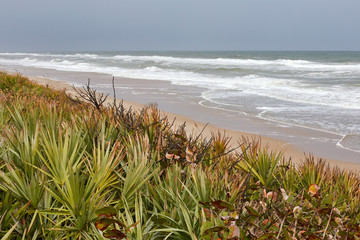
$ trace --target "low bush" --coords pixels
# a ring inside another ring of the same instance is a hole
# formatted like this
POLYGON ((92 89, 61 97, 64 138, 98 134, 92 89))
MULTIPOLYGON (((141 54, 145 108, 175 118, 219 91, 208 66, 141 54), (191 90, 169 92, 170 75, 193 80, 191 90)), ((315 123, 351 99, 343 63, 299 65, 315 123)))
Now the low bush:
POLYGON ((166 118, 162 118, 157 106, 151 105, 138 112, 127 109, 121 104, 105 107, 97 92, 86 87, 82 90, 83 102, 68 98, 64 92, 37 85, 22 76, 0 73, 0 239, 213 239, 356 239, 360 238, 359 177, 357 173, 328 167, 324 161, 307 156, 302 164, 296 165, 282 157, 282 153, 270 152, 265 148, 261 148, 259 142, 243 139, 239 151, 229 151, 228 138, 216 132, 211 139, 186 135, 185 125, 175 128, 166 118))

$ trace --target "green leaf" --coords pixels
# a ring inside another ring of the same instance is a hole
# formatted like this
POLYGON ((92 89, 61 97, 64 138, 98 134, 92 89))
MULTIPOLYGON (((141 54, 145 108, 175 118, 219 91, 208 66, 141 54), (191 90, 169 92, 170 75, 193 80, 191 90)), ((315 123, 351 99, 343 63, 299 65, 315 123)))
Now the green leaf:
POLYGON ((209 221, 205 221, 202 225, 201 227, 201 231, 202 235, 207 235, 205 234, 204 234, 206 230, 211 229, 209 228, 213 227, 214 224, 213 223, 209 221))
POLYGON ((96 215, 97 213, 98 217, 111 217, 115 216, 117 211, 116 210, 115 208, 111 207, 104 207, 104 208, 96 210, 96 215))
POLYGON ((306 232, 302 235, 307 236, 307 239, 312 240, 321 240, 322 238, 311 232, 306 232))
POLYGON ((263 240, 270 239, 276 236, 275 235, 274 233, 266 233, 264 234, 258 238, 256 239, 259 240, 263 240))
POLYGON ((246 208, 249 214, 254 216, 259 217, 260 215, 260 213, 254 209, 254 208, 250 206, 246 206, 245 208, 246 208))
POLYGON ((204 235, 207 235, 211 233, 225 231, 229 231, 226 227, 222 226, 213 226, 215 227, 211 227, 207 229, 204 231, 204 235))

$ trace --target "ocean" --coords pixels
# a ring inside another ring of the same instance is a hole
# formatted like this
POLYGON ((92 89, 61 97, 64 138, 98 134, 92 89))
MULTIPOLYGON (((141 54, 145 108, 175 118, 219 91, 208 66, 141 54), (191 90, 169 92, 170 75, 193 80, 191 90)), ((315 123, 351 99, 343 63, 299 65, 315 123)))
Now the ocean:
MULTIPOLYGON (((45 52, 23 53, 0 53, 0 65, 5 69, 13 66, 75 72, 102 73, 123 78, 165 81, 170 81, 173 86, 185 87, 191 89, 196 87, 197 103, 203 107, 245 115, 270 122, 275 125, 285 125, 317 130, 338 135, 337 147, 360 152, 360 52, 274 52, 260 51, 250 52, 236 51, 214 52, 144 52, 45 52)), ((109 82, 99 83, 93 87, 101 89, 105 86, 111 88, 111 78, 109 82)), ((137 88, 126 89, 136 95, 137 88)))

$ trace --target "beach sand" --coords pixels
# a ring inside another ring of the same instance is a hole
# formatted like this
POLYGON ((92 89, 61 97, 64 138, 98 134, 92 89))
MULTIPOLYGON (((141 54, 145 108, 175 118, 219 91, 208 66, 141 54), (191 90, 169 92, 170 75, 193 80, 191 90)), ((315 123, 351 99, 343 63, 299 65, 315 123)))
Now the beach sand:
MULTIPOLYGON (((292 162, 298 163, 304 160, 306 149, 301 149, 287 142, 269 137, 251 133, 230 130, 215 126, 211 122, 208 124, 200 121, 196 121, 186 116, 169 112, 162 111, 163 115, 168 117, 170 122, 174 121, 174 126, 179 126, 186 122, 186 129, 188 133, 196 135, 202 132, 202 136, 209 138, 215 133, 215 134, 219 132, 231 138, 230 143, 230 148, 237 147, 241 143, 243 138, 254 139, 261 139, 262 146, 267 146, 270 151, 284 152, 284 157, 287 159, 291 158, 292 162)), ((29 79, 39 84, 51 87, 55 89, 62 90, 64 89, 70 96, 75 96, 76 92, 71 84, 65 82, 42 77, 34 77, 30 76, 29 79)), ((341 169, 360 170, 360 164, 350 162, 335 160, 321 156, 315 155, 315 158, 323 158, 333 167, 335 166, 341 169)), ((128 101, 124 99, 119 99, 116 101, 123 101, 124 106, 127 108, 131 108, 138 111, 144 107, 144 105, 140 103, 128 101)), ((113 102, 113 98, 109 97, 108 100, 109 104, 113 102)))

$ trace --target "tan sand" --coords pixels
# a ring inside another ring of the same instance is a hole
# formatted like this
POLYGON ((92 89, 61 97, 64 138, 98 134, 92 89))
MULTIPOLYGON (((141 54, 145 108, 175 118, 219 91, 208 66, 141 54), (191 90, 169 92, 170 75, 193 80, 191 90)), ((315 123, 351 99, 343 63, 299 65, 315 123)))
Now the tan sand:
MULTIPOLYGON (((286 142, 279 140, 246 132, 234 131, 217 127, 210 124, 206 124, 201 122, 195 121, 187 117, 169 112, 162 112, 172 123, 173 119, 175 126, 179 126, 186 122, 186 129, 189 134, 199 134, 204 129, 202 135, 207 138, 210 138, 213 133, 220 132, 231 138, 230 143, 231 147, 237 147, 243 137, 251 139, 261 139, 262 145, 268 146, 269 150, 279 152, 284 150, 284 157, 287 159, 291 158, 296 163, 301 162, 304 158, 304 154, 305 150, 297 148, 286 142)), ((45 85, 55 89, 61 90, 65 89, 66 93, 72 96, 76 96, 73 86, 67 83, 40 77, 29 77, 30 80, 42 85, 45 85)), ((328 159, 324 159, 332 166, 340 167, 341 169, 360 170, 360 165, 353 163, 334 160, 328 159)), ((126 108, 132 108, 135 110, 139 110, 145 107, 141 104, 123 100, 123 103, 126 108)), ((112 103, 114 99, 109 97, 107 102, 112 103)), ((315 156, 316 158, 320 158, 322 156, 315 156)))

